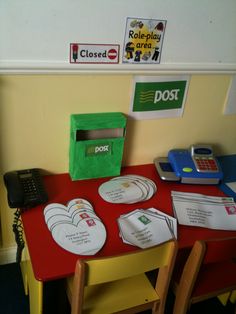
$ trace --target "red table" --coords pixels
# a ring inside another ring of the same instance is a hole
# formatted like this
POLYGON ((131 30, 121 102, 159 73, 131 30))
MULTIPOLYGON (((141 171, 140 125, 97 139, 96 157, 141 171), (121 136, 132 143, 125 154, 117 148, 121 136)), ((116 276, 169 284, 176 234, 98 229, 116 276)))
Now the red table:
MULTIPOLYGON (((68 201, 74 198, 83 198, 91 202, 97 215, 102 219, 107 231, 107 239, 105 245, 95 256, 107 256, 136 250, 139 248, 123 243, 120 237, 117 223, 117 219, 120 215, 138 208, 145 208, 154 207, 164 212, 173 216, 171 197, 171 190, 179 191, 200 193, 208 195, 223 196, 224 194, 217 186, 195 185, 186 185, 178 183, 166 182, 161 180, 156 171, 154 164, 149 164, 145 165, 131 166, 122 169, 121 174, 133 174, 145 176, 153 180, 157 186, 157 192, 150 200, 143 202, 128 205, 126 204, 111 204, 106 202, 99 196, 98 191, 99 186, 110 178, 93 179, 80 181, 71 181, 69 174, 48 175, 44 177, 45 186, 49 196, 49 203, 60 203, 66 205, 68 201)), ((46 225, 43 212, 46 203, 24 212, 22 215, 23 226, 33 270, 33 274, 36 280, 43 282, 56 279, 68 277, 74 273, 75 263, 78 258, 84 258, 87 256, 80 256, 69 252, 61 248, 53 239, 46 225)), ((214 238, 222 238, 232 236, 236 236, 236 231, 225 231, 213 230, 197 227, 191 227, 178 225, 178 238, 179 248, 191 247, 195 240, 199 239, 214 238)))
MULTIPOLYGON (((157 186, 157 193, 150 200, 129 205, 125 204, 111 204, 106 202, 99 196, 98 191, 100 184, 110 179, 109 178, 95 179, 79 181, 71 181, 69 174, 50 175, 44 177, 45 184, 49 197, 49 203, 60 203, 65 205, 70 200, 77 197, 84 198, 92 203, 97 214, 102 220, 106 227, 107 233, 107 240, 102 250, 95 256, 107 256, 126 252, 136 250, 137 248, 123 243, 120 237, 117 223, 117 219, 120 215, 138 208, 145 208, 154 207, 173 216, 173 213, 170 192, 173 190, 178 191, 195 192, 210 195, 224 196, 224 193, 219 190, 217 186, 191 185, 187 185, 176 183, 165 182, 160 179, 153 164, 134 166, 123 168, 121 174, 136 174, 145 176, 153 180, 157 186)), ((47 204, 36 207, 27 211, 22 214, 24 229, 33 268, 36 279, 45 281, 68 276, 74 273, 75 262, 79 256, 66 251, 56 244, 51 235, 48 229, 44 219, 43 209, 47 204)), ((236 231, 219 231, 196 227, 191 227, 178 225, 178 242, 180 248, 192 245, 196 239, 236 236, 236 231)))

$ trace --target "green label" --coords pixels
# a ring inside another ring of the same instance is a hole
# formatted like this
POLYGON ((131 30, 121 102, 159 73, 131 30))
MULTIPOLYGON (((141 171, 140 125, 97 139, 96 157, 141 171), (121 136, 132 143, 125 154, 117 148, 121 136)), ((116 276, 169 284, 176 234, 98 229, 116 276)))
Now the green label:
POLYGON ((150 220, 144 215, 141 216, 137 218, 145 225, 149 224, 151 221, 152 220, 150 220))
POLYGON ((139 112, 159 110, 178 109, 182 107, 184 98, 187 81, 169 81, 165 82, 140 82, 142 83, 137 82, 135 88, 134 100, 133 107, 133 112, 139 112))
POLYGON ((86 147, 86 156, 94 156, 107 154, 111 154, 112 150, 112 145, 109 141, 109 143, 105 142, 107 143, 99 143, 99 145, 94 144, 88 145, 86 147))

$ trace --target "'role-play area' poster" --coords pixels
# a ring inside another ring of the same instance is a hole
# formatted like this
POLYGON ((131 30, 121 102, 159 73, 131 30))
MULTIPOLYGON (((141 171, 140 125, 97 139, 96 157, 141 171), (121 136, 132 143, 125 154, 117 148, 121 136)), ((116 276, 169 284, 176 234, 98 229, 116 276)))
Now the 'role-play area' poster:
POLYGON ((126 25, 126 29, 124 42, 123 59, 123 63, 132 63, 141 64, 160 63, 161 53, 164 35, 166 24, 166 20, 147 19, 131 18, 127 18, 126 25))

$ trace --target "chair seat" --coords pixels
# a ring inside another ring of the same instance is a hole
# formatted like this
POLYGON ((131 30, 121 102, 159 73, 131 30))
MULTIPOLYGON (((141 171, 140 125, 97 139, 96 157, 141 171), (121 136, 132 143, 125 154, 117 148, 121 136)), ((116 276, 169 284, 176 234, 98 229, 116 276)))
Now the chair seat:
MULTIPOLYGON (((145 304, 150 306, 150 302, 151 303, 159 301, 159 297, 148 279, 144 274, 129 278, 127 278, 110 282, 109 283, 89 286, 85 288, 84 304, 83 309, 83 313, 99 313, 103 314, 108 313, 113 313, 127 309, 135 306, 144 304, 143 310, 145 308, 145 304)), ((73 277, 67 279, 67 288, 71 291, 66 291, 70 299, 71 294, 72 295, 73 277)))

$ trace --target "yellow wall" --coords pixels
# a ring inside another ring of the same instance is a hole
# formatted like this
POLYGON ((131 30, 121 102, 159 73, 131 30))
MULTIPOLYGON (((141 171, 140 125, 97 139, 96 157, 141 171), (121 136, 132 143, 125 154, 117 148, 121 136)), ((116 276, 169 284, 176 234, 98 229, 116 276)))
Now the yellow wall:
MULTIPOLYGON (((59 173, 68 171, 69 125, 69 118, 71 113, 86 113, 95 112, 118 111, 128 114, 129 110, 132 85, 132 75, 25 75, 13 76, 12 75, 0 76, 0 171, 2 175, 6 171, 24 168, 39 167, 51 172, 59 173)), ((227 154, 236 153, 236 115, 223 116, 223 108, 229 84, 231 79, 231 75, 193 75, 190 81, 188 94, 183 117, 177 118, 136 121, 128 118, 127 133, 123 163, 127 165, 145 163, 151 163, 155 156, 165 156, 170 148, 177 147, 185 148, 194 143, 211 143, 215 149, 216 154, 227 154)), ((5 189, 1 186, 0 203, 3 238, 3 248, 14 244, 11 228, 13 210, 8 209, 5 200, 5 189)))

